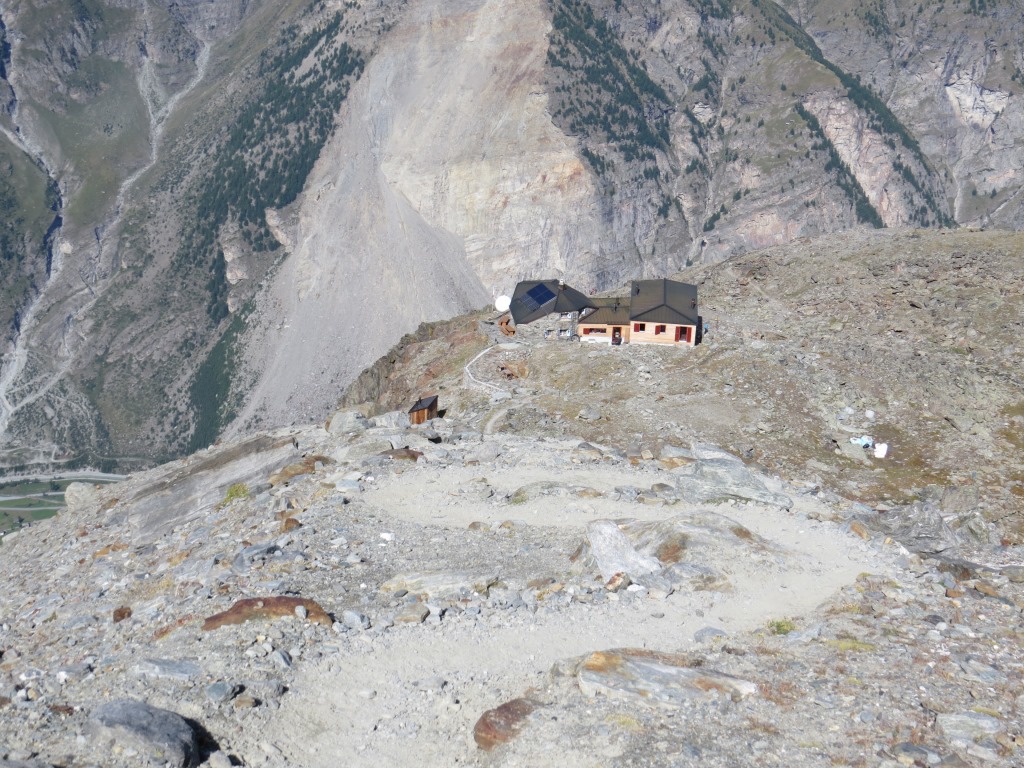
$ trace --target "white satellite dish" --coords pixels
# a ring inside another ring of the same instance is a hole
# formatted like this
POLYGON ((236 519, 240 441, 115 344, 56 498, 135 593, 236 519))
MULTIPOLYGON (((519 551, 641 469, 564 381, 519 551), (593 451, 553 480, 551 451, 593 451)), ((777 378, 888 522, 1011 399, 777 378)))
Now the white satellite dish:
POLYGON ((495 301, 495 307, 497 311, 502 312, 508 311, 510 307, 511 302, 511 298, 503 295, 498 297, 495 301))

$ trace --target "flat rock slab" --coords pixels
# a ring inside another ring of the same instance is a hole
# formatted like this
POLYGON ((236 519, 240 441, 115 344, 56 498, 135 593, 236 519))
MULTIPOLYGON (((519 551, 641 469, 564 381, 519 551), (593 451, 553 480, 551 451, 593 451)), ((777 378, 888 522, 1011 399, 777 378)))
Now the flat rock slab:
POLYGON ((486 752, 513 740, 523 729, 529 716, 543 704, 533 699, 527 698, 517 698, 485 712, 478 720, 474 727, 474 739, 478 747, 486 752))
POLYGON ((383 584, 380 589, 385 592, 397 592, 402 590, 425 599, 442 599, 468 596, 474 593, 486 595, 490 587, 498 581, 498 572, 447 571, 431 573, 410 573, 397 575, 383 584))
POLYGON ((87 729, 95 739, 106 741, 126 749, 133 749, 138 752, 143 764, 168 765, 177 768, 191 768, 199 763, 199 747, 196 732, 183 717, 171 711, 157 708, 136 700, 125 699, 111 702, 100 706, 92 714, 87 729))
POLYGON ((306 609, 306 620, 329 628, 334 624, 330 617, 318 603, 310 599, 284 596, 274 596, 262 598, 247 598, 238 601, 227 610, 208 617, 201 628, 207 631, 217 629, 226 625, 239 624, 253 620, 267 620, 285 617, 295 617, 297 606, 306 609))
POLYGON ((681 467, 676 473, 679 477, 678 489, 683 498, 693 503, 710 503, 735 499, 772 505, 790 509, 793 505, 792 499, 786 495, 769 490, 758 476, 746 467, 740 459, 724 453, 715 458, 703 458, 688 466, 681 467))
POLYGON ((990 737, 1006 729, 1003 723, 996 718, 982 713, 969 711, 958 713, 943 713, 936 716, 936 725, 943 735, 952 742, 971 742, 978 738, 990 737))
POLYGON ((202 518, 224 500, 226 491, 230 486, 241 483, 251 486, 265 481, 268 472, 288 461, 298 454, 291 436, 260 435, 226 447, 198 453, 183 461, 166 465, 163 471, 151 473, 147 482, 128 498, 122 498, 108 522, 115 523, 122 520, 128 523, 134 544, 138 545, 154 540, 176 527, 202 518))
POLYGON ((578 685, 586 696, 602 695, 607 697, 643 701, 649 704, 675 706, 714 691, 727 694, 734 700, 740 700, 756 693, 757 687, 755 683, 714 670, 693 666, 692 660, 685 656, 642 649, 615 649, 593 653, 584 659, 577 672, 578 685))
POLYGON ((202 675, 202 670, 199 665, 192 662, 167 659, 146 659, 135 665, 134 673, 147 677, 172 679, 186 682, 202 675))

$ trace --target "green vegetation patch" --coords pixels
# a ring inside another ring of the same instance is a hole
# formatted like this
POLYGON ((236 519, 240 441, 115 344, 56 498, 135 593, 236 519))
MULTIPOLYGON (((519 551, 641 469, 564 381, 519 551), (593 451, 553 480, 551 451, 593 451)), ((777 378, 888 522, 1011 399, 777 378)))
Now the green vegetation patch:
POLYGON ((795 623, 789 620, 784 619, 782 620, 773 620, 768 623, 768 629, 771 634, 776 635, 787 635, 797 629, 795 623))
POLYGON ((198 369, 189 389, 189 395, 196 423, 184 453, 191 454, 213 443, 225 426, 231 422, 236 414, 238 403, 231 396, 233 374, 237 369, 237 341, 245 326, 244 319, 239 315, 234 315, 225 331, 198 369))

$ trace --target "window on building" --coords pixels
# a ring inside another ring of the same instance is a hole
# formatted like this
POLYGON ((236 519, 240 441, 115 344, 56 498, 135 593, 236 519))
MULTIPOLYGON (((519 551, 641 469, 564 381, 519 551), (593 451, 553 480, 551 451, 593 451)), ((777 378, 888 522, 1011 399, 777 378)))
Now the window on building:
POLYGON ((646 329, 646 323, 635 323, 633 328, 634 332, 644 332, 646 329))
POLYGON ((663 325, 656 325, 655 330, 655 335, 658 335, 666 332, 666 325, 662 324, 663 325))

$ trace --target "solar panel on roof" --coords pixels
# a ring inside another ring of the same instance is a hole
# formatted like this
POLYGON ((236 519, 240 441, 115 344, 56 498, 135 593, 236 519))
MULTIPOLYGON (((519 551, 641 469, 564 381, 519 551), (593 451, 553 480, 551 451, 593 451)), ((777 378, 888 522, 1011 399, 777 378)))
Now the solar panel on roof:
POLYGON ((555 293, 546 285, 541 283, 530 289, 525 295, 537 305, 532 309, 538 308, 555 298, 555 293))

